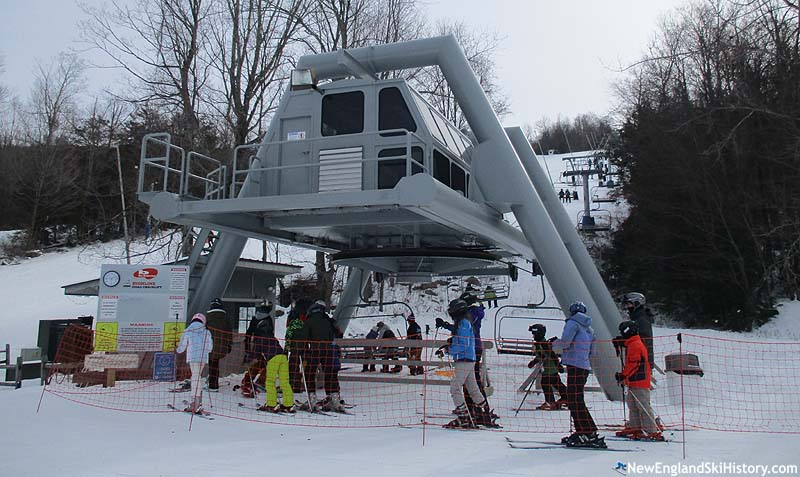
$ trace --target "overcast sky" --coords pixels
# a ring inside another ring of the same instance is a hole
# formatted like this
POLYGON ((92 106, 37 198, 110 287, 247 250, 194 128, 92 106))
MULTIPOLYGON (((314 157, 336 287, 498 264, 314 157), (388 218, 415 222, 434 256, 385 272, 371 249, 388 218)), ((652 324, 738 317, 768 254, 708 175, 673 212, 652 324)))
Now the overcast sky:
MULTIPOLYGON (((568 118, 586 112, 606 114, 614 104, 611 83, 620 76, 614 70, 639 58, 656 29, 658 20, 663 14, 682 4, 684 0, 423 0, 431 23, 441 18, 462 21, 475 28, 497 31, 502 39, 496 60, 499 82, 509 97, 512 115, 504 120, 506 124, 535 124, 542 118, 568 118)), ((0 80, 21 97, 27 97, 37 59, 46 62, 60 52, 72 48, 79 48, 77 23, 83 16, 75 0, 0 0, 0 55, 4 55, 5 71, 0 80)), ((109 71, 90 70, 87 75, 87 95, 94 95, 115 79, 109 71)), ((88 0, 94 4, 102 0, 88 0)))

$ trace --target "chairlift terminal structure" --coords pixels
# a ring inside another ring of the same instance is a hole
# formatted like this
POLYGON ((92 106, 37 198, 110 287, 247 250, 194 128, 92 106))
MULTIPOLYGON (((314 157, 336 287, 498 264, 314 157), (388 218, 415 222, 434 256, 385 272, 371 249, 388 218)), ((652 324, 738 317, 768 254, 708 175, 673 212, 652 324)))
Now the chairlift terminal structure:
MULTIPOLYGON (((248 238, 263 239, 326 251, 351 270, 334 315, 342 328, 346 327, 369 271, 379 271, 405 282, 427 280, 436 275, 472 275, 508 273, 502 260, 514 256, 538 260, 564 313, 574 300, 585 301, 599 341, 592 359, 609 364, 617 359, 609 340, 621 319, 619 311, 520 128, 503 129, 456 39, 446 36, 301 57, 262 143, 236 148, 231 168, 216 159, 179 149, 164 135, 149 135, 143 139, 138 195, 159 220, 203 228, 189 260, 190 268, 204 257, 205 271, 190 297, 189 316, 223 291, 248 238), (402 79, 378 80, 381 72, 430 66, 439 66, 475 137, 467 136, 452 125, 402 79), (211 230, 219 232, 211 250, 202 251, 204 236, 211 230), (520 228, 513 227, 502 216, 512 212, 520 228)), ((611 366, 596 366, 597 378, 609 399, 621 399, 611 366)))

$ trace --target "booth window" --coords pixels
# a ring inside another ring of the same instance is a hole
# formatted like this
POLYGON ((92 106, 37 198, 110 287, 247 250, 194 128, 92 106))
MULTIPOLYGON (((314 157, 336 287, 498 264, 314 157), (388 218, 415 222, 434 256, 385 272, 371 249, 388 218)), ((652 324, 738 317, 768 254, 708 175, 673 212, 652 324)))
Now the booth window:
POLYGON ((450 176, 450 161, 446 156, 437 150, 434 150, 433 156, 434 156, 433 166, 434 178, 441 182, 449 187, 451 185, 450 176))
POLYGON ((451 188, 457 191, 460 191, 465 197, 467 194, 466 179, 466 175, 465 171, 461 167, 454 163, 451 163, 450 173, 451 177, 451 188))
POLYGON ((359 91, 345 93, 331 94, 324 96, 322 102, 322 119, 321 132, 323 136, 332 136, 358 133, 363 132, 364 126, 364 93, 359 91))
MULTIPOLYGON (((378 158, 391 157, 403 157, 403 158, 380 160, 378 162, 378 189, 389 189, 394 187, 406 174, 406 161, 405 159, 406 151, 405 147, 384 149, 378 152, 378 158)), ((419 147, 411 147, 412 160, 412 175, 423 172, 422 161, 423 163, 423 150, 419 147)))
MULTIPOLYGON (((393 87, 382 89, 379 94, 379 130, 405 129, 412 132, 416 131, 417 127, 399 88, 393 87)), ((401 131, 389 133, 382 133, 381 136, 390 136, 403 135, 401 131)))

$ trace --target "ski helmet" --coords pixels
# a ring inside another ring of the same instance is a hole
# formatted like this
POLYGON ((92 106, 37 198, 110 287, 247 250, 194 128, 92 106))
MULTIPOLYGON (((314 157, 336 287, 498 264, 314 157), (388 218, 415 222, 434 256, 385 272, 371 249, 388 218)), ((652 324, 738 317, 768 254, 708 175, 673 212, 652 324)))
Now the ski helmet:
POLYGON ((630 303, 637 307, 642 306, 646 304, 646 300, 645 296, 641 293, 637 292, 631 292, 623 295, 622 302, 624 304, 630 303))
POLYGON ((569 311, 571 316, 577 313, 586 313, 587 309, 584 303, 580 301, 576 301, 569 306, 569 311))
POLYGON ((225 312, 224 306, 222 301, 220 298, 216 298, 210 303, 209 307, 208 312, 225 312))
POLYGON ((308 309, 307 315, 308 314, 309 315, 313 313, 318 312, 325 313, 327 309, 327 307, 324 301, 322 300, 316 300, 308 309))
POLYGON ((466 305, 471 305, 477 302, 478 300, 477 296, 476 295, 473 291, 466 291, 460 295, 459 299, 463 300, 468 304, 466 305))
POLYGON ((453 300, 449 303, 447 311, 450 316, 454 318, 462 315, 466 313, 468 305, 466 301, 462 299, 458 298, 453 300))
POLYGON ((529 331, 533 334, 534 339, 537 341, 543 341, 546 334, 546 327, 541 324, 534 324, 529 327, 529 331))
POLYGON ((638 324, 634 321, 629 320, 627 321, 623 321, 619 326, 619 330, 622 337, 626 339, 639 334, 639 328, 638 324))

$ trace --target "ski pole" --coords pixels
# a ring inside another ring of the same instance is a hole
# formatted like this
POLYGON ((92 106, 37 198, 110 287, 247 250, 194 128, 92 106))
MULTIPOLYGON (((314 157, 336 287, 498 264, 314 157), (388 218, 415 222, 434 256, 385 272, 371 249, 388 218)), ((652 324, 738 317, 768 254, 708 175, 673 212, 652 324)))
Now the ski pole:
POLYGON ((658 422, 661 418, 654 417, 652 413, 647 411, 635 394, 629 390, 630 394, 642 410, 646 411, 645 412, 651 420, 655 425, 657 430, 658 428, 659 430, 658 422))
POLYGON ((298 357, 301 370, 301 374, 303 385, 306 391, 307 402, 309 407, 309 412, 313 413, 314 411, 310 398, 310 394, 306 378, 305 371, 305 367, 303 361, 302 354, 299 354, 298 357))
POLYGON ((537 363, 536 367, 532 372, 529 378, 530 382, 524 394, 521 402, 515 413, 515 417, 517 416, 521 409, 524 403, 534 384, 539 373, 541 373, 541 369, 542 367, 540 363, 537 363))

